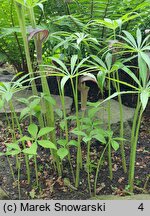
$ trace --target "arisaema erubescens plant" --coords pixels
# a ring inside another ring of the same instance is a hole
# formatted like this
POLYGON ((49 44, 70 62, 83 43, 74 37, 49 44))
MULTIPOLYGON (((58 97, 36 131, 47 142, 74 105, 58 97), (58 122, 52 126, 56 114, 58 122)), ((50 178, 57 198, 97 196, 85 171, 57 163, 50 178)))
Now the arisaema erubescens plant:
POLYGON ((134 173, 134 167, 136 155, 136 149, 138 138, 139 130, 143 112, 145 109, 147 105, 150 95, 150 59, 149 55, 150 51, 150 43, 149 41, 150 35, 147 36, 143 39, 140 29, 137 29, 136 34, 136 39, 133 37, 131 33, 124 31, 125 36, 120 36, 126 43, 121 46, 124 49, 123 52, 131 52, 132 56, 132 58, 137 58, 138 65, 137 66, 137 76, 128 68, 123 66, 123 70, 134 80, 135 84, 134 90, 135 89, 137 88, 138 92, 137 91, 138 95, 137 104, 134 117, 132 129, 131 142, 130 166, 129 171, 129 179, 130 191, 133 191, 134 173))
POLYGON ((126 91, 122 92, 122 91, 119 93, 117 92, 111 95, 108 99, 110 99, 118 95, 119 94, 137 94, 138 96, 137 103, 135 111, 134 116, 132 127, 131 136, 131 149, 130 156, 129 175, 129 187, 131 192, 133 192, 134 185, 134 177, 135 167, 136 153, 138 138, 141 121, 143 113, 148 103, 148 102, 150 95, 150 86, 149 75, 150 77, 149 71, 145 62, 145 66, 142 70, 142 76, 145 81, 144 82, 145 83, 143 86, 143 83, 141 76, 138 78, 128 67, 124 66, 122 66, 122 70, 123 70, 134 80, 135 84, 135 86, 132 85, 125 82, 113 79, 113 81, 119 82, 133 89, 132 91, 126 91))
MULTIPOLYGON (((119 85, 115 84, 108 79, 107 81, 106 76, 110 78, 110 77, 114 77, 114 73, 115 74, 118 72, 119 66, 117 63, 118 62, 113 62, 113 56, 112 54, 108 52, 106 55, 104 60, 96 56, 92 56, 92 60, 94 60, 90 63, 93 65, 95 65, 96 70, 98 71, 97 76, 97 80, 102 96, 104 93, 104 89, 108 89, 108 96, 110 96, 112 91, 112 84, 114 84, 116 91, 119 92, 120 90, 119 85)), ((123 123, 123 119, 122 102, 120 96, 118 96, 119 101, 120 117, 120 137, 124 137, 123 123)), ((124 147, 124 139, 120 140, 120 146, 122 159, 122 163, 124 171, 124 172, 128 171, 126 169, 126 161, 124 147)), ((112 180, 112 167, 111 148, 111 143, 108 148, 108 155, 109 165, 110 177, 112 180)), ((109 100, 108 105, 108 130, 112 131, 111 130, 111 105, 109 100)))
MULTIPOLYGON (((47 95, 49 97, 51 97, 46 77, 43 73, 43 68, 41 67, 42 59, 42 45, 48 35, 48 31, 46 30, 42 30, 36 29, 36 24, 34 12, 34 7, 36 6, 40 6, 43 10, 42 3, 44 2, 43 0, 39 1, 35 1, 27 0, 29 1, 20 0, 16 0, 15 3, 18 16, 19 23, 21 30, 23 40, 27 63, 28 67, 28 71, 29 71, 31 75, 29 76, 34 77, 34 73, 31 60, 29 48, 29 40, 33 38, 34 38, 35 48, 36 49, 37 61, 39 67, 39 71, 41 78, 43 93, 47 95), (28 11, 31 24, 33 29, 30 33, 29 37, 27 37, 26 24, 25 13, 26 9, 28 11)), ((46 117, 46 124, 51 127, 54 127, 55 122, 54 121, 54 113, 52 104, 47 102, 47 100, 44 101, 47 111, 45 115, 46 117)), ((54 150, 53 154, 53 158, 54 157, 57 169, 59 175, 61 175, 61 171, 59 158, 57 156, 54 150)), ((41 128, 44 127, 44 123, 42 114, 38 116, 39 123, 41 128)), ((37 90, 34 79, 32 85, 32 90, 34 95, 38 95, 37 90)), ((55 130, 50 132, 51 136, 51 139, 53 143, 57 143, 56 142, 55 130)))
MULTIPOLYGON (((90 71, 94 70, 94 67, 88 68, 86 65, 86 63, 89 57, 82 59, 81 61, 79 60, 77 55, 73 55, 71 58, 70 62, 67 66, 64 62, 57 58, 52 57, 51 59, 54 64, 48 65, 48 67, 51 67, 52 71, 51 70, 50 76, 62 77, 60 83, 60 88, 62 97, 63 115, 64 113, 65 126, 66 138, 68 141, 68 128, 66 114, 65 108, 64 93, 64 88, 68 80, 69 81, 70 79, 73 94, 75 106, 76 114, 76 122, 78 130, 80 130, 79 112, 78 103, 78 80, 79 76, 83 75, 87 75, 92 76, 92 74, 89 74, 90 71)), ((78 136, 77 155, 76 171, 76 175, 75 186, 78 187, 79 181, 79 177, 80 169, 82 166, 81 144, 81 136, 78 136)))
MULTIPOLYGON (((31 81, 31 79, 28 79, 28 75, 26 75, 20 78, 15 81, 16 75, 13 79, 12 82, 1 82, 0 85, 0 95, 2 107, 3 107, 5 112, 8 125, 11 129, 12 139, 14 141, 16 140, 15 127, 16 124, 19 131, 20 134, 23 134, 20 124, 19 119, 15 111, 14 105, 13 100, 14 102, 14 98, 17 92, 21 91, 27 88, 26 83, 29 81, 31 81), (7 113, 7 107, 9 107, 11 112, 11 122, 9 119, 7 113)), ((28 183, 30 183, 30 172, 28 159, 26 155, 25 156, 25 160, 27 172, 27 175, 28 183)), ((18 159, 16 156, 16 166, 18 166, 18 159)), ((23 148, 25 148, 25 145, 23 141, 22 144, 23 148)))
POLYGON ((130 53, 134 55, 129 59, 126 59, 125 62, 127 62, 132 58, 137 58, 138 65, 125 66, 121 63, 120 62, 119 68, 120 68, 134 80, 135 86, 132 85, 123 81, 122 81, 108 77, 108 79, 112 80, 112 81, 121 83, 129 87, 134 91, 121 92, 117 92, 108 98, 110 99, 119 94, 123 94, 134 93, 138 95, 137 103, 134 116, 131 135, 131 151, 130 155, 129 176, 129 183, 130 191, 133 192, 134 175, 135 169, 136 151, 139 132, 141 120, 142 118, 143 112, 147 106, 150 95, 150 80, 149 82, 150 74, 150 60, 149 53, 150 49, 149 42, 149 35, 144 39, 142 39, 142 35, 141 31, 137 28, 136 35, 136 40, 129 32, 123 31, 124 35, 125 33, 125 37, 123 36, 119 36, 127 43, 119 43, 118 47, 123 48, 122 52, 132 52, 130 53), (130 68, 134 67, 138 68, 137 69, 136 75, 134 74, 130 68))

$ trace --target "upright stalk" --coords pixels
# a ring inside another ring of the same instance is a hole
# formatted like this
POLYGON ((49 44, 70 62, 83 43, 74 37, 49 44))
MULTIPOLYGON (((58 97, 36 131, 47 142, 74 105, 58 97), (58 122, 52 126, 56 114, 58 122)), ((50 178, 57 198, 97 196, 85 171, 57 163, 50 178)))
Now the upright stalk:
POLYGON ((131 147, 130 158, 129 175, 129 181, 128 179, 129 188, 130 192, 133 192, 134 182, 135 165, 136 157, 136 152, 138 139, 140 127, 143 111, 142 107, 141 106, 140 102, 138 102, 134 117, 134 122, 136 122, 136 124, 133 124, 132 133, 135 133, 131 135, 131 147))
MULTIPOLYGON (((111 152, 112 154, 111 147, 111 139, 109 136, 108 145, 108 157, 109 171, 110 178, 112 181, 113 176, 112 169, 112 161, 111 152)), ((111 103, 109 99, 108 104, 108 130, 111 131, 111 103)), ((110 98, 111 92, 110 80, 109 78, 108 82, 109 96, 110 98)), ((109 73, 108 76, 110 79, 110 74, 109 73)))
POLYGON ((91 145, 90 141, 88 141, 87 146, 87 166, 88 180, 88 184, 90 196, 91 196, 91 189, 90 176, 90 145, 91 145))
MULTIPOLYGON (((43 91, 43 93, 50 97, 52 97, 51 96, 48 84, 47 79, 45 75, 44 68, 45 67, 41 66, 42 62, 42 42, 40 41, 38 41, 38 35, 36 35, 34 39, 35 47, 36 47, 37 61, 39 66, 39 70, 41 78, 42 87, 43 91)), ((46 113, 46 120, 47 126, 54 127, 55 127, 54 112, 52 104, 45 100, 44 103, 45 103, 46 113)), ((62 175, 62 171, 61 170, 59 157, 57 155, 55 150, 52 151, 52 152, 54 160, 55 160, 57 168, 58 174, 60 176, 62 175)), ((29 8, 29 10, 30 20, 33 28, 35 29, 36 27, 36 23, 35 19, 34 12, 33 8, 29 8)), ((51 140, 56 146, 56 134, 54 129, 50 134, 51 140)))
MULTIPOLYGON (((120 137, 123 138, 124 138, 124 130, 123 115, 122 100, 121 96, 122 95, 118 94, 119 107, 120 115, 120 137)), ((123 140, 121 141, 120 142, 121 155, 122 159, 122 164, 124 172, 125 174, 127 171, 126 161, 125 152, 124 146, 124 142, 123 140)), ((119 82, 117 82, 116 87, 117 92, 120 92, 120 86, 119 82)), ((119 80, 119 75, 117 70, 116 75, 117 80, 119 80)))
MULTIPOLYGON (((10 107, 11 111, 13 114, 18 128, 20 135, 23 136, 21 127, 20 126, 20 125, 17 115, 16 115, 12 101, 10 101, 10 107)), ((30 170, 28 156, 29 155, 25 154, 25 161, 26 165, 27 179, 29 185, 30 182, 30 170)), ((26 147, 24 141, 22 143, 24 150, 26 147)))
MULTIPOLYGON (((75 183, 75 187, 78 188, 79 183, 79 179, 80 169, 82 165, 82 160, 81 145, 81 136, 78 136, 78 140, 77 155, 76 170, 76 176, 75 183)), ((77 86, 75 90, 74 84, 72 78, 69 80, 71 80, 71 84, 73 92, 74 99, 75 103, 76 115, 77 128, 80 132, 80 125, 79 116, 78 105, 78 101, 77 86)), ((76 87, 77 85, 77 76, 76 78, 76 87)))
MULTIPOLYGON (((57 80, 58 81, 57 84, 58 82, 59 93, 61 101, 63 113, 65 125, 65 131, 66 143, 70 142, 69 141, 69 133, 68 126, 67 117, 65 104, 65 100, 64 89, 61 90, 60 86, 60 82, 57 80)), ((69 147, 67 147, 68 151, 68 159, 70 166, 70 170, 71 168, 72 176, 75 183, 75 178, 73 169, 71 161, 71 157, 69 147)))
POLYGON ((96 188, 97 184, 98 176, 100 169, 101 163, 102 165, 102 160, 104 156, 104 154, 108 146, 108 144, 107 144, 104 149, 99 159, 96 171, 95 179, 94 184, 94 196, 96 196, 96 188))
MULTIPOLYGON (((16 2, 16 9, 18 17, 20 27, 23 40, 24 47, 25 51, 25 53, 27 64, 28 69, 30 77, 31 78, 34 78, 34 76, 31 60, 30 55, 29 47, 28 42, 26 29, 25 16, 24 7, 20 4, 16 2)), ((32 86, 31 84, 33 95, 38 95, 37 89, 36 87, 35 80, 33 79, 32 82, 32 86)), ((40 115, 40 117, 38 119, 41 127, 45 127, 44 126, 42 115, 40 115)))
MULTIPOLYGON (((33 72, 32 65, 30 57, 30 53, 28 44, 27 35, 26 29, 25 18, 24 7, 20 4, 16 2, 16 9, 18 17, 20 27, 23 40, 25 52, 27 63, 29 73, 31 78, 33 78, 34 77, 33 72)), ((37 95, 37 91, 34 79, 32 82, 32 90, 34 95, 37 95)))

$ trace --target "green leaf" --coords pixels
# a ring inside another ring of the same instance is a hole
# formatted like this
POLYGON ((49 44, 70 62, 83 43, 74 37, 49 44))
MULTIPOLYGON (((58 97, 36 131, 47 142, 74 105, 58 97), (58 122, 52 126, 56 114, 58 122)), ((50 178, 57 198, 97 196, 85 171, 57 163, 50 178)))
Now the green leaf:
POLYGON ((63 131, 65 128, 65 122, 66 121, 62 120, 60 122, 60 127, 63 131))
POLYGON ((96 135, 95 135, 92 137, 104 144, 106 144, 106 140, 103 134, 98 134, 96 135))
POLYGON ((138 27, 136 34, 138 47, 142 46, 141 45, 142 39, 142 35, 140 29, 138 27))
POLYGON ((105 58, 106 63, 108 68, 108 70, 110 70, 112 65, 112 54, 111 53, 107 53, 107 54, 105 58))
POLYGON ((79 131, 74 129, 75 130, 69 131, 72 133, 79 136, 87 136, 83 131, 79 131))
POLYGON ((136 42, 134 38, 129 32, 125 31, 122 32, 126 35, 126 38, 127 36, 126 41, 129 43, 131 43, 129 44, 135 48, 137 48, 137 46, 136 42))
POLYGON ((35 141, 31 146, 30 148, 27 148, 22 151, 24 154, 35 155, 37 154, 37 144, 35 141))
POLYGON ((59 139, 57 142, 58 144, 64 147, 67 145, 67 140, 63 139, 59 139))
POLYGON ((65 158, 68 154, 69 153, 67 149, 65 148, 60 148, 57 152, 57 154, 60 158, 61 160, 65 158))
POLYGON ((146 63, 148 65, 149 71, 150 69, 150 59, 149 55, 143 52, 140 52, 140 54, 142 58, 146 63))
POLYGON ((3 96, 4 99, 8 102, 11 100, 13 95, 12 92, 6 92, 3 96))
POLYGON ((33 107, 36 107, 40 102, 40 98, 38 98, 34 99, 34 100, 30 102, 29 106, 31 110, 35 108, 33 107))
POLYGON ((51 105, 55 106, 56 104, 56 102, 54 98, 49 96, 44 96, 45 100, 51 104, 51 105))
POLYGON ((38 132, 37 138, 38 138, 44 135, 49 133, 54 130, 54 127, 47 127, 40 129, 39 134, 38 132))
POLYGON ((22 109, 20 115, 20 119, 22 119, 26 116, 29 116, 30 112, 30 110, 27 106, 26 108, 22 109))
POLYGON ((121 69, 125 71, 138 85, 140 88, 141 86, 140 81, 138 79, 132 71, 127 67, 123 65, 123 67, 121 69))
POLYGON ((69 72, 66 66, 62 61, 57 58, 53 57, 52 59, 51 57, 52 61, 56 62, 56 65, 57 63, 59 68, 60 66, 63 70, 64 74, 69 75, 69 72))
POLYGON ((27 136, 23 136, 23 137, 18 140, 18 141, 22 142, 23 141, 30 141, 34 139, 32 138, 27 136))
POLYGON ((76 63, 78 59, 78 56, 77 55, 73 55, 71 58, 71 74, 73 74, 76 63))
POLYGON ((31 123, 28 127, 28 131, 33 138, 36 138, 38 132, 38 128, 36 124, 35 126, 34 122, 32 125, 31 123))
POLYGON ((105 72, 101 71, 99 71, 97 75, 97 77, 98 85, 100 89, 102 94, 103 94, 104 85, 105 81, 105 72))
POLYGON ((111 141, 112 148, 116 151, 119 149, 119 143, 117 142, 113 139, 111 141))
POLYGON ((8 143, 10 144, 6 143, 5 145, 7 146, 8 150, 13 149, 17 150, 21 152, 21 150, 18 144, 19 143, 8 143))
POLYGON ((140 76, 142 80, 143 86, 145 87, 147 76, 147 71, 148 69, 145 61, 142 57, 141 54, 142 53, 138 54, 138 58, 139 72, 140 76))
POLYGON ((113 139, 113 140, 120 141, 126 141, 126 139, 120 137, 116 137, 114 138, 113 139))
POLYGON ((70 140, 67 145, 68 146, 74 146, 78 147, 78 142, 75 140, 70 140))
POLYGON ((63 113, 61 109, 54 109, 54 111, 58 116, 61 120, 63 116, 63 113))
POLYGON ((140 99, 142 104, 143 111, 144 111, 148 103, 149 96, 149 92, 148 89, 146 89, 142 91, 140 95, 140 99))
MULTIPOLYGON (((104 136, 107 136, 106 131, 99 127, 97 128, 96 128, 92 130, 91 129, 90 136, 91 136, 95 135, 100 134, 104 136)), ((93 124, 94 124, 94 123, 93 122, 93 124)))
POLYGON ((93 138, 89 136, 84 136, 86 137, 82 137, 84 138, 82 140, 86 143, 88 142, 93 138))
POLYGON ((18 150, 13 150, 11 151, 7 151, 5 154, 8 156, 12 156, 17 155, 21 152, 18 150))
POLYGON ((112 95, 108 97, 104 100, 103 101, 96 104, 98 106, 107 101, 113 98, 114 98, 119 95, 126 94, 128 94, 132 93, 130 94, 140 93, 137 91, 123 91, 121 92, 116 92, 112 94, 112 95))
POLYGON ((69 80, 70 76, 64 76, 61 80, 61 89, 63 92, 64 88, 64 87, 67 81, 69 80))
POLYGON ((57 150, 57 148, 55 144, 48 140, 38 140, 38 144, 43 147, 46 148, 53 149, 57 150))

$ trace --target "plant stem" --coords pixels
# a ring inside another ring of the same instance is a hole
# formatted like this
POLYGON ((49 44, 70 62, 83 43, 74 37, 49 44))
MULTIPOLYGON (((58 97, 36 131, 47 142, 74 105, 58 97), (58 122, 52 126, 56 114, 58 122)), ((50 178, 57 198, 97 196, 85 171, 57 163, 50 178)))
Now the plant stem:
MULTIPOLYGON (((34 78, 34 75, 31 61, 29 48, 27 36, 25 20, 25 16, 24 7, 20 4, 16 2, 16 9, 18 17, 20 27, 23 40, 25 52, 27 64, 28 69, 31 80, 33 78, 34 78)), ((33 95, 37 95, 38 96, 37 88, 36 87, 35 80, 33 79, 32 82, 32 86, 31 84, 33 95)), ((40 115, 38 119, 39 123, 41 127, 45 127, 44 126, 42 115, 40 115)))
POLYGON ((38 172, 37 164, 37 160, 36 155, 34 155, 34 159, 35 167, 36 181, 37 188, 39 185, 38 172))
POLYGON ((12 165, 8 156, 7 157, 6 155, 7 159, 10 169, 12 176, 13 180, 16 181, 13 169, 12 165))
MULTIPOLYGON (((42 43, 40 40, 38 43, 37 38, 36 36, 34 40, 34 41, 36 49, 37 58, 37 62, 38 62, 41 79, 43 93, 50 97, 52 97, 51 96, 48 84, 47 79, 45 75, 44 68, 45 67, 41 66, 42 62, 42 43)), ((46 126, 55 127, 54 112, 52 104, 45 100, 46 116, 47 124, 48 125, 46 126)), ((62 171, 61 170, 59 157, 57 155, 55 150, 53 150, 51 151, 54 159, 56 163, 58 174, 60 176, 62 175, 62 171)), ((29 8, 30 20, 33 28, 35 29, 36 27, 36 23, 35 19, 34 12, 33 8, 29 8)), ((50 134, 51 140, 56 146, 56 139, 55 130, 53 130, 50 134)))
POLYGON ((94 196, 96 196, 96 189, 98 177, 99 172, 102 161, 102 160, 104 156, 104 154, 108 146, 108 144, 107 144, 104 149, 99 159, 96 171, 95 179, 94 184, 94 196))
MULTIPOLYGON (((109 138, 108 143, 108 156, 109 170, 110 179, 112 180, 113 176, 112 169, 112 165, 111 150, 111 140, 110 139, 112 138, 109 138)), ((108 104, 108 130, 111 131, 111 103, 109 99, 108 104)), ((109 78, 108 82, 109 96, 110 98, 111 92, 110 80, 109 78)), ((109 73, 108 76, 110 79, 110 74, 109 73)))
MULTIPOLYGON (((129 181, 128 179, 129 188, 130 192, 133 192, 134 182, 135 165, 136 157, 136 152, 138 139, 140 127, 143 111, 142 107, 138 104, 137 103, 138 112, 135 112, 136 125, 136 128, 133 129, 134 133, 134 139, 133 143, 131 143, 130 161, 129 172, 129 181)), ((132 136, 133 138, 133 135, 132 136)))
POLYGON ((18 168, 18 177, 17 181, 18 185, 18 193, 19 201, 21 199, 21 195, 20 182, 20 169, 21 165, 19 161, 18 168))
MULTIPOLYGON (((120 117, 120 137, 123 138, 124 138, 124 130, 123 115, 122 100, 120 93, 118 96, 119 105, 120 117)), ((127 171, 126 161, 125 152, 124 146, 124 142, 123 140, 121 141, 120 142, 121 155, 122 159, 122 164, 124 172, 125 174, 127 171)), ((117 92, 120 92, 120 85, 117 81, 116 88, 117 92)), ((119 75, 117 70, 116 75, 117 80, 119 80, 119 75)))
MULTIPOLYGON (((69 133, 68 126, 67 117, 65 105, 65 100, 64 89, 61 90, 60 85, 60 83, 57 78, 58 83, 57 81, 58 85, 59 91, 59 93, 61 101, 62 107, 64 118, 65 126, 65 130, 66 142, 68 145, 69 139, 69 133)), ((67 145, 68 152, 68 162, 69 160, 70 167, 72 174, 73 180, 75 183, 75 177, 71 161, 71 157, 69 148, 67 145)))
POLYGON ((87 166, 88 180, 88 184, 90 196, 91 196, 91 189, 90 176, 90 141, 88 141, 87 146, 87 166))
MULTIPOLYGON (((24 9, 22 5, 16 2, 16 9, 18 17, 20 27, 22 35, 24 46, 26 58, 27 62, 28 70, 30 74, 31 79, 32 78, 34 77, 33 72, 30 56, 30 53, 28 43, 26 29, 25 20, 25 16, 24 9)), ((35 82, 33 79, 32 90, 34 95, 37 95, 37 91, 35 83, 35 82)))
MULTIPOLYGON (((21 126, 20 128, 20 124, 18 118, 14 109, 14 107, 12 102, 11 100, 9 104, 10 104, 11 113, 12 112, 16 121, 16 122, 20 135, 23 136, 21 126)), ((28 185, 30 182, 30 170, 28 156, 29 155, 25 154, 25 159, 27 175, 28 185)), ((22 142, 23 147, 25 150, 26 147, 24 142, 22 142)))
MULTIPOLYGON (((82 164, 81 146, 80 141, 81 143, 81 136, 78 136, 78 143, 77 154, 76 169, 76 176, 75 183, 75 187, 78 188, 79 184, 79 180, 80 168, 82 164)), ((71 82, 71 84, 73 92, 74 99, 76 112, 76 117, 77 129, 80 130, 79 112, 78 111, 78 100, 77 87, 75 91, 75 89, 72 78, 70 78, 71 82)), ((77 83, 77 80, 76 81, 77 83)))

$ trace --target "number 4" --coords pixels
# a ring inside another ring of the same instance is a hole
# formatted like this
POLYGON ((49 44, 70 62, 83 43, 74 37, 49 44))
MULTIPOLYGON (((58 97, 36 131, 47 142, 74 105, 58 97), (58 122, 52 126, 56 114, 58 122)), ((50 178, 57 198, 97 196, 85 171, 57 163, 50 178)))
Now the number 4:
POLYGON ((141 203, 138 208, 139 210, 143 211, 144 209, 143 203, 141 203))

